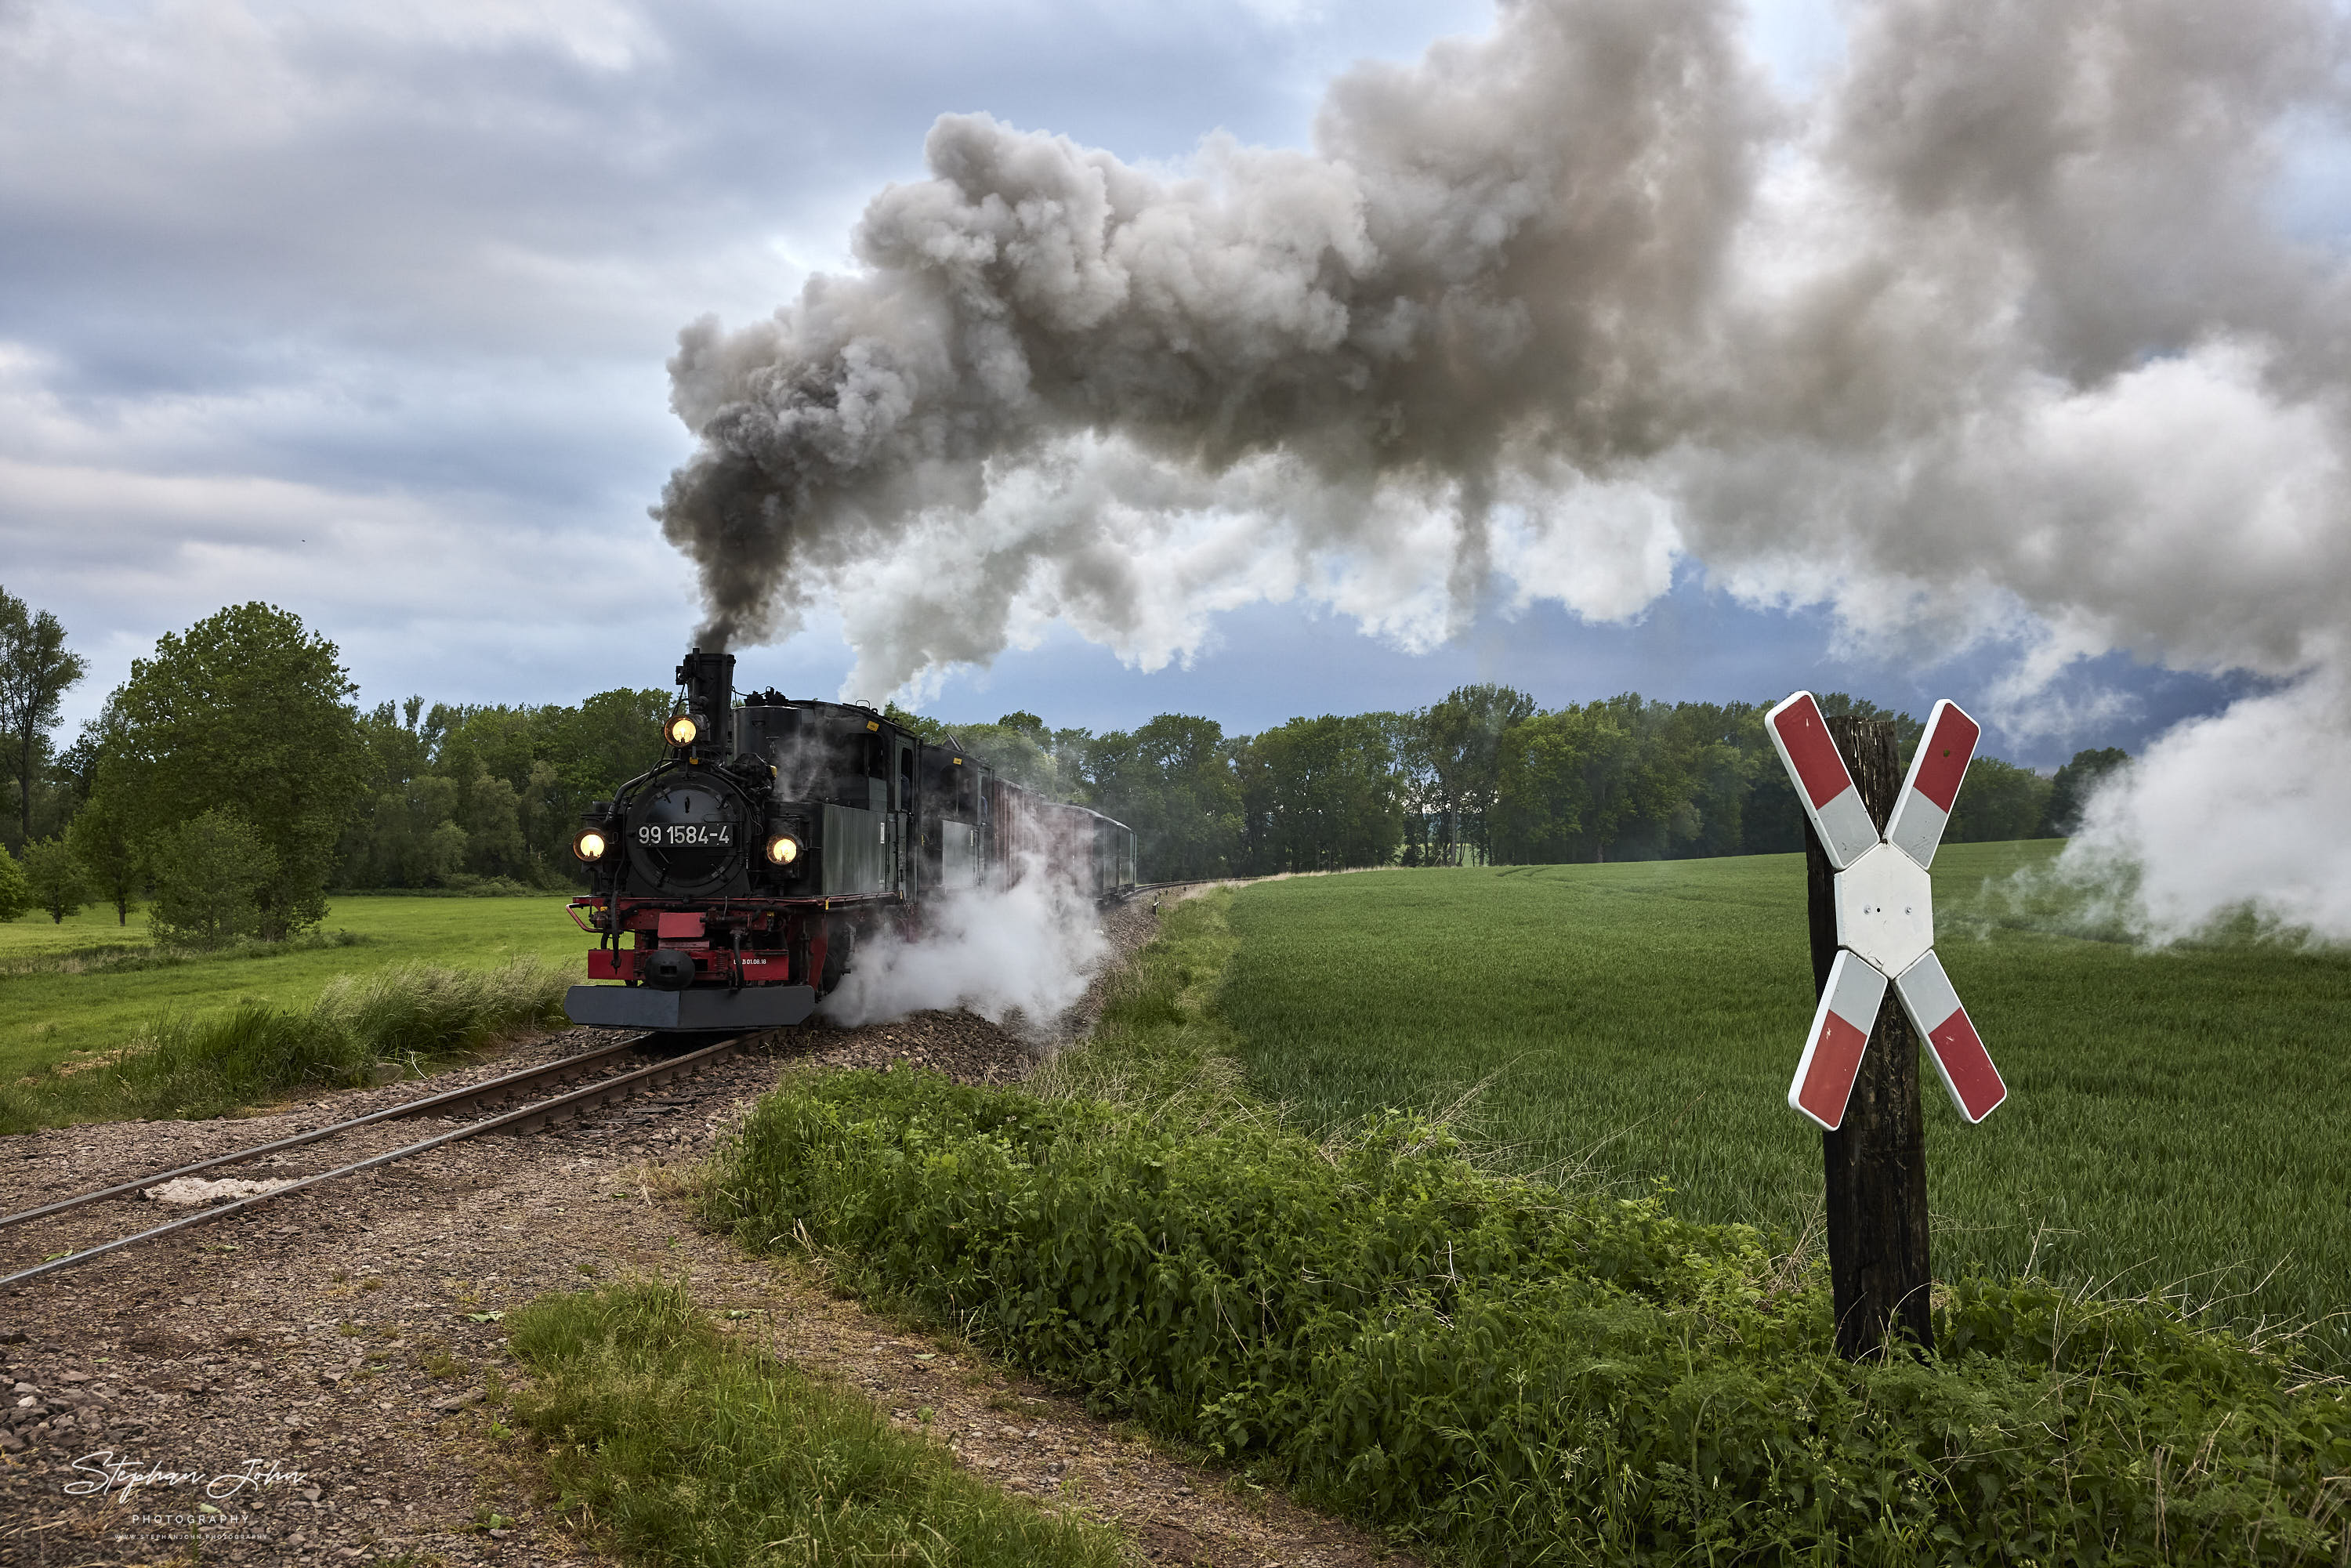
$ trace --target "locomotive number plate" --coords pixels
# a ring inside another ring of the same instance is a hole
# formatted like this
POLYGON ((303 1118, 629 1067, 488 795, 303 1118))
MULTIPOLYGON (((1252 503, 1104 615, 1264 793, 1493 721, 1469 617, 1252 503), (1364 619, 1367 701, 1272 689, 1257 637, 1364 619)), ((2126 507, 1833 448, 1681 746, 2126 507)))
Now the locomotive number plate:
POLYGON ((726 822, 713 823, 651 824, 640 826, 636 831, 637 842, 647 848, 693 848, 696 847, 732 848, 734 843, 733 824, 726 822))

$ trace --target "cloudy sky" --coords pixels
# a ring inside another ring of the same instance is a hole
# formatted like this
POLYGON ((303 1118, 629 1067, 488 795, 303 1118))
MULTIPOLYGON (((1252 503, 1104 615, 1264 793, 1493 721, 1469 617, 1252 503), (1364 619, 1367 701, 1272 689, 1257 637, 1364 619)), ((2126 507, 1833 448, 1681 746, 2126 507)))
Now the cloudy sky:
MULTIPOLYGON (((288 607, 340 644, 366 700, 564 701, 614 685, 662 685, 699 612, 694 572, 647 515, 695 442, 671 409, 666 361, 688 321, 753 322, 793 298, 812 273, 853 270, 850 235, 876 191, 925 178, 924 140, 941 113, 977 110, 1157 170, 1180 170, 1214 132, 1261 148, 1307 148, 1329 82, 1363 58, 1412 62, 1436 37, 1489 29, 1484 3, 1042 0, 990 6, 453 0, 309 6, 255 0, 0 0, 0 583, 61 617, 95 671, 68 710, 83 718, 158 633, 255 597, 288 607)), ((1918 712, 1942 694, 1994 708, 1993 749, 2046 767, 2083 745, 2129 745, 2257 685, 2225 659, 2116 636, 2052 644, 2035 620, 1956 636, 1876 635, 1785 574, 1739 598, 1695 556, 1666 562, 1667 591, 1614 620, 1583 618, 1558 600, 1494 591, 1436 636, 1281 584, 1225 602, 1157 669, 1049 619, 1027 625, 992 664, 935 671, 921 706, 954 718, 1031 707, 1059 723, 1123 728, 1164 710, 1205 713, 1245 732, 1299 714, 1419 705, 1469 679, 1507 680, 1552 705, 1635 689, 1661 697, 1771 698, 1797 685, 1853 690, 1918 712), (2038 649, 2029 701, 1984 702, 1986 690, 2013 692, 2038 649)), ((1742 38, 1774 90, 1794 102, 1839 68, 1845 39, 1832 6, 1790 1, 1751 14, 1742 38)), ((856 663, 837 612, 820 601, 789 642, 745 651, 745 679, 835 695, 856 663)), ((2273 197, 2285 226, 2324 243, 2334 232, 2339 164, 2315 133, 2273 197)))

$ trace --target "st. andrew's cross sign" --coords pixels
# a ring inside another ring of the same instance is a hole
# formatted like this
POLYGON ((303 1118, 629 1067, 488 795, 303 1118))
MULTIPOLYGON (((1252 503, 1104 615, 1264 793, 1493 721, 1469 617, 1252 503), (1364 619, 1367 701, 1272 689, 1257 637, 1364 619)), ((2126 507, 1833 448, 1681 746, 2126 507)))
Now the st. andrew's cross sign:
POLYGON ((2004 1084, 1933 950, 1934 935, 1928 872, 1980 734, 1980 727, 1953 702, 1937 701, 1882 838, 1811 692, 1799 691, 1769 711, 1765 725, 1832 869, 1837 947, 1788 1096, 1790 1105, 1829 1133, 1840 1127, 1889 981, 1917 1033, 1924 1040, 1954 1104, 1969 1124, 1980 1123, 2007 1097, 2004 1084))

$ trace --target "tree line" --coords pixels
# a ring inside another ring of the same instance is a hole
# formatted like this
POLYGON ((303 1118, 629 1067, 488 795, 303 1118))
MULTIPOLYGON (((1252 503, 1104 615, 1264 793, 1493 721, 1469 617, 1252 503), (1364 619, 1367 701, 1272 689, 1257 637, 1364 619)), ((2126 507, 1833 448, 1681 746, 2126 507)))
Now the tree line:
MULTIPOLYGON (((952 727, 895 712, 901 721, 960 741, 1024 783, 1093 806, 1135 828, 1148 881, 1388 866, 1438 866, 1671 859, 1801 851, 1802 813, 1762 727, 1770 703, 1657 702, 1631 694, 1544 711, 1529 693, 1479 684, 1418 710, 1297 718, 1253 736, 1227 736, 1213 719, 1165 714, 1128 733, 1049 729, 1034 714, 1009 714, 992 725, 952 727)), ((2062 837, 2073 831, 2091 784, 2128 758, 2119 748, 2083 750, 2051 778, 1989 756, 1973 761, 1946 837, 1949 842, 2062 837)), ((1906 756, 1922 731, 1919 720, 1842 693, 1821 698, 1825 713, 1893 720, 1906 756)))
POLYGON ((60 697, 86 673, 54 622, 0 590, 0 655, 13 810, 0 856, 0 919, 38 909, 59 920, 92 902, 111 905, 120 922, 142 902, 160 938, 204 946, 248 936, 276 940, 316 924, 325 914, 329 888, 514 892, 574 885, 569 838, 588 802, 658 760, 666 691, 611 690, 573 706, 381 705, 362 712, 335 646, 287 612, 260 602, 235 606, 160 640, 69 747, 52 743, 60 697))
MULTIPOLYGON (((465 892, 561 889, 579 884, 568 841, 584 807, 658 760, 669 692, 619 688, 569 705, 381 704, 362 711, 334 645, 288 612, 260 602, 234 606, 160 641, 69 746, 53 744, 63 695, 87 674, 56 619, 0 590, 0 747, 10 773, 0 835, 0 920, 39 908, 57 919, 98 902, 123 919, 143 901, 160 936, 196 944, 283 936, 319 921, 329 888, 465 892)), ((1296 718, 1256 735, 1229 735, 1207 717, 1164 714, 1129 732, 1055 728, 1028 711, 958 727, 891 708, 892 717, 935 738, 955 740, 1024 786, 1098 808, 1136 828, 1148 881, 1353 868, 1677 858, 1800 850, 1803 820, 1762 728, 1763 704, 1656 703, 1631 694, 1545 711, 1529 693, 1481 684, 1418 710, 1296 718)), ((1956 841, 2064 835, 2090 783, 2127 758, 2112 748, 2080 753, 2051 779, 1988 757, 1974 762, 1948 835, 1956 841)), ((1895 720, 1908 747, 1920 728, 1912 717, 1833 693, 1824 710, 1895 720)))

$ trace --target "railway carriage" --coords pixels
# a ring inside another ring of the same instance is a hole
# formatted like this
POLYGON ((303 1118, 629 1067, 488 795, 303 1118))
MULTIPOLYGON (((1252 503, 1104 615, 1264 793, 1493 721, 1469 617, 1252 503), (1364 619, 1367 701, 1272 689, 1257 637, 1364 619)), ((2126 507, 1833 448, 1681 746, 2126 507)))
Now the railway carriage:
POLYGON ((1005 779, 955 743, 929 742, 862 705, 788 699, 774 690, 734 695, 734 656, 693 651, 676 671, 683 699, 664 729, 668 756, 584 815, 573 849, 591 873, 591 893, 571 902, 572 918, 597 939, 586 984, 570 988, 566 1009, 576 1023, 676 1031, 778 1027, 802 1022, 848 970, 860 943, 889 928, 912 935, 935 900, 1034 875, 1061 879, 1077 894, 1107 901, 1134 887, 1137 864, 1133 830, 1098 812, 1043 797, 1005 779))

